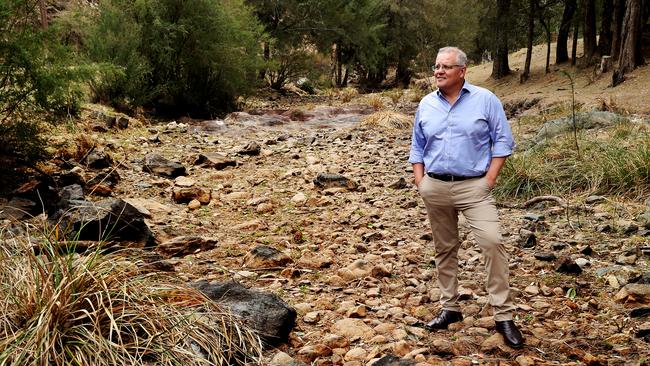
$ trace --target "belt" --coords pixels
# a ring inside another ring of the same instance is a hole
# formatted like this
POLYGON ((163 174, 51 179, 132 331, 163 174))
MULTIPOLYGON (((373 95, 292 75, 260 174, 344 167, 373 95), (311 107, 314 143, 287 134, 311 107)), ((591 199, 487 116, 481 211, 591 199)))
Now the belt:
POLYGON ((436 174, 431 172, 427 172, 427 175, 432 178, 443 181, 450 182, 461 181, 471 179, 480 178, 484 177, 487 173, 484 173, 478 176, 459 176, 444 174, 436 174))

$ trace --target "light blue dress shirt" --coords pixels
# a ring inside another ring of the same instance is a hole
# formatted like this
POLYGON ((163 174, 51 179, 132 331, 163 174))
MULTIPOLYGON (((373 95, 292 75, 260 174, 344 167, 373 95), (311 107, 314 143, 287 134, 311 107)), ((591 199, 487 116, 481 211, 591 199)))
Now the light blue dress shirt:
POLYGON ((465 81, 459 97, 452 107, 438 89, 423 98, 418 107, 415 117, 409 163, 423 163, 427 173, 446 174, 469 177, 482 175, 488 170, 492 157, 505 157, 511 155, 515 145, 510 127, 499 99, 489 90, 475 86, 465 81))

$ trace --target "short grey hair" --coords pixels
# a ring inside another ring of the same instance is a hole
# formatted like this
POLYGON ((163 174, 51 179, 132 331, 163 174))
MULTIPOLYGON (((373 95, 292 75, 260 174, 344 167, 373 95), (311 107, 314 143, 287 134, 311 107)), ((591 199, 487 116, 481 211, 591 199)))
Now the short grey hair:
POLYGON ((459 65, 466 66, 468 61, 466 54, 460 49, 456 47, 447 46, 449 47, 444 47, 439 49, 438 54, 451 53, 455 53, 456 55, 456 63, 459 65))

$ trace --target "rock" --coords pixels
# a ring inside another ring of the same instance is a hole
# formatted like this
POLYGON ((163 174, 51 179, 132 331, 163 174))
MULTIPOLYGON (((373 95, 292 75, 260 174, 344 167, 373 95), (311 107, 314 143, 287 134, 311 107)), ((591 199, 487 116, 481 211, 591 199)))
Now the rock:
POLYGON ((146 246, 155 244, 156 240, 148 225, 144 221, 144 217, 135 207, 120 199, 107 199, 96 202, 91 202, 80 200, 70 200, 57 211, 49 220, 52 225, 56 225, 65 237, 70 237, 79 240, 111 240, 141 242, 146 246))
POLYGON ((339 320, 335 322, 331 329, 332 333, 352 339, 359 338, 364 340, 368 340, 372 338, 375 334, 372 328, 371 328, 360 319, 345 318, 339 320))
POLYGON ((253 156, 259 155, 261 150, 261 146, 256 142, 252 141, 254 142, 250 142, 238 151, 238 154, 253 156))
POLYGON ((174 179, 174 185, 180 187, 191 187, 195 185, 196 183, 197 182, 193 179, 185 176, 179 176, 174 179))
POLYGON ((349 361, 364 361, 367 355, 367 351, 364 349, 360 347, 350 349, 346 354, 345 353, 344 360, 349 361))
POLYGON ((320 344, 313 345, 308 345, 298 350, 298 358, 302 361, 308 364, 312 364, 318 358, 322 357, 326 357, 332 355, 332 349, 324 345, 320 344))
POLYGON ((546 261, 550 262, 555 260, 557 258, 554 253, 548 252, 538 252, 540 253, 535 253, 534 256, 537 259, 542 261, 546 261))
POLYGON ((650 285, 646 284, 628 284, 621 288, 614 298, 616 302, 623 303, 626 308, 642 306, 646 305, 650 305, 650 285))
POLYGON ((21 220, 25 219, 31 216, 30 212, 33 212, 37 205, 36 203, 30 200, 17 197, 13 197, 10 201, 3 205, 0 205, 0 219, 21 220))
POLYGON ((519 240, 518 242, 520 247, 525 248, 532 248, 536 246, 537 242, 537 241, 536 237, 534 233, 530 231, 525 229, 521 229, 519 235, 519 240))
POLYGON ((408 185, 406 181, 403 177, 401 177, 395 182, 391 183, 388 187, 388 188, 395 189, 404 189, 408 188, 408 185))
POLYGON ((266 268, 282 267, 294 261, 287 255, 271 247, 262 245, 255 248, 244 256, 244 267, 257 269, 266 268))
POLYGON ((389 354, 384 356, 375 362, 370 365, 375 366, 414 366, 417 364, 413 360, 400 358, 394 355, 389 354))
POLYGON ((542 215, 541 215, 533 213, 527 213, 524 215, 524 219, 530 221, 537 222, 542 221, 546 218, 542 215))
POLYGON ((217 170, 222 170, 228 167, 235 167, 238 165, 237 161, 229 158, 225 155, 220 153, 203 153, 198 155, 197 160, 196 158, 193 165, 202 165, 208 168, 213 168, 217 170))
POLYGON ((102 149, 94 149, 87 155, 84 161, 87 167, 93 169, 101 169, 109 167, 112 165, 113 161, 109 154, 102 149))
POLYGON ((143 162, 143 171, 158 175, 160 176, 174 178, 178 176, 186 175, 186 168, 179 163, 171 161, 165 158, 159 154, 152 153, 145 155, 143 162))
POLYGON ((294 359, 286 353, 281 351, 278 351, 270 362, 270 366, 308 366, 307 364, 301 361, 294 359))
POLYGON ((313 182, 315 186, 320 189, 337 188, 344 188, 350 190, 355 190, 359 187, 357 183, 342 175, 338 174, 323 173, 319 173, 313 182))
POLYGON ((300 192, 298 192, 291 198, 291 202, 292 202, 298 205, 304 204, 307 200, 307 199, 304 193, 300 192))
POLYGON ((592 195, 593 196, 589 196, 585 199, 585 203, 588 204, 596 204, 604 202, 606 199, 606 198, 602 196, 592 195))
POLYGON ((195 210, 201 207, 201 202, 196 199, 192 199, 188 204, 188 209, 191 210, 195 210))
POLYGON ((157 246, 156 251, 168 257, 180 257, 201 251, 205 251, 213 249, 217 246, 218 242, 216 238, 203 237, 199 236, 179 236, 162 243, 157 246))
POLYGON ((556 267, 556 271, 561 273, 572 274, 578 274, 582 273, 582 268, 571 259, 567 257, 565 257, 560 260, 560 263, 556 267))
POLYGON ((201 281, 194 284, 194 286, 214 301, 229 308, 234 314, 240 317, 247 324, 257 331, 265 344, 271 346, 279 345, 288 341, 288 336, 295 325, 296 311, 274 294, 250 290, 235 282, 228 282, 224 283, 201 281))
POLYGON ((198 187, 174 187, 172 191, 172 199, 177 203, 187 203, 193 200, 200 202, 202 204, 206 204, 210 202, 211 197, 211 193, 209 189, 198 187))

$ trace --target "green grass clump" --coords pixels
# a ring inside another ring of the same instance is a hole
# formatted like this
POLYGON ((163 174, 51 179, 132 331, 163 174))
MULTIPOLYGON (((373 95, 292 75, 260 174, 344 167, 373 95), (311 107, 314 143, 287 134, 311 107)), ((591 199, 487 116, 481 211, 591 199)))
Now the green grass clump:
POLYGON ((197 290, 185 287, 169 274, 147 271, 145 263, 121 253, 103 255, 98 251, 83 255, 72 253, 59 254, 56 244, 44 239, 35 241, 33 235, 12 235, 7 231, 0 231, 0 365, 235 365, 247 362, 259 363, 261 348, 260 340, 254 332, 240 325, 236 319, 197 290))
POLYGON ((624 121, 606 130, 580 131, 578 141, 580 152, 576 151, 574 137, 569 133, 556 137, 544 144, 538 145, 522 152, 518 152, 508 159, 499 177, 499 183, 495 189, 495 194, 502 198, 528 198, 538 195, 605 194, 618 195, 633 198, 643 197, 650 193, 650 138, 649 127, 644 124, 624 121))

